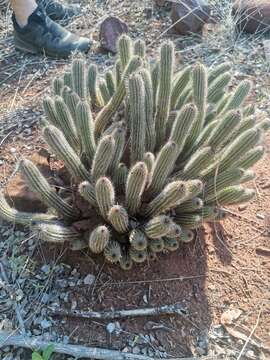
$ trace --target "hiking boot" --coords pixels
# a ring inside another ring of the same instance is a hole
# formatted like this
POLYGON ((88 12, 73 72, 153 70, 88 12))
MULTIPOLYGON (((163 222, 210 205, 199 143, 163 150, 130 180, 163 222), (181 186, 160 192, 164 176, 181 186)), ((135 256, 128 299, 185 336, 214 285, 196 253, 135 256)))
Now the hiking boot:
POLYGON ((90 48, 91 44, 89 39, 77 36, 73 34, 52 20, 45 14, 43 8, 38 7, 30 16, 28 20, 28 24, 22 28, 18 25, 14 13, 12 17, 14 28, 14 37, 15 47, 20 50, 34 54, 41 53, 49 57, 60 58, 66 58, 74 51, 87 52, 90 48))
POLYGON ((65 5, 58 2, 54 0, 38 0, 37 3, 41 6, 42 6, 46 13, 52 20, 56 21, 67 20, 71 18, 80 14, 81 10, 80 6, 76 4, 72 5, 65 5))

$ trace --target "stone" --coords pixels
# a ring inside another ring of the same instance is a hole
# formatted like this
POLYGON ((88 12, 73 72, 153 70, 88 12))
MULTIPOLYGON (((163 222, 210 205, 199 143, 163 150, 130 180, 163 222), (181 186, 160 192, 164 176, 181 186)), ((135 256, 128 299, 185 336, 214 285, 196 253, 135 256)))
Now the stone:
POLYGON ((43 319, 40 323, 40 324, 43 329, 47 329, 52 326, 52 323, 49 321, 45 319, 43 319))
POLYGON ((88 274, 84 279, 83 281, 84 285, 91 285, 93 284, 95 280, 95 276, 91 274, 88 274))
POLYGON ((233 5, 232 14, 235 18, 236 23, 236 27, 239 32, 243 31, 249 33, 254 33, 270 31, 270 0, 237 0, 233 5))
POLYGON ((113 53, 117 53, 117 42, 120 35, 124 33, 128 33, 128 28, 127 24, 117 17, 113 16, 108 16, 102 23, 100 27, 100 32, 99 36, 100 42, 102 48, 113 53))
MULTIPOLYGON (((6 199, 10 205, 20 211, 31 212, 44 212, 47 210, 47 206, 42 202, 40 200, 36 194, 32 192, 21 174, 19 172, 8 184, 4 192, 6 199)), ((29 159, 38 167, 41 172, 47 179, 49 183, 53 184, 53 175, 48 162, 49 157, 49 153, 45 149, 41 149, 40 151, 32 155, 29 159)))
POLYGON ((109 323, 108 325, 107 323, 106 329, 109 334, 111 334, 115 331, 116 325, 113 323, 109 323))
POLYGON ((175 25, 173 27, 174 31, 181 35, 187 35, 193 33, 201 33, 205 24, 210 20, 211 13, 211 9, 206 0, 184 0, 179 3, 173 3, 172 7, 171 16, 172 21, 175 25))

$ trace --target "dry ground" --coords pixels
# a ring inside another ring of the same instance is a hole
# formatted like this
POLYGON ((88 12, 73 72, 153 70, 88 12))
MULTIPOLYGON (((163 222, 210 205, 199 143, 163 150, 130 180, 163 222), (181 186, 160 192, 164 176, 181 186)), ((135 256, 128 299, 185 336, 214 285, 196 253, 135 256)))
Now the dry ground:
MULTIPOLYGON (((176 254, 164 254, 158 263, 138 267, 131 273, 124 273, 97 260, 93 260, 85 253, 70 253, 65 249, 45 248, 25 232, 10 228, 4 223, 0 230, 0 255, 17 295, 17 301, 21 309, 26 330, 29 334, 42 336, 50 340, 71 342, 130 351, 139 351, 159 358, 167 354, 176 357, 208 355, 215 359, 268 359, 270 354, 261 350, 270 345, 270 270, 269 255, 261 250, 262 246, 269 249, 270 161, 270 136, 266 140, 267 155, 256 168, 257 178, 251 185, 257 192, 256 199, 246 207, 231 208, 232 216, 221 226, 207 226, 193 243, 180 249, 176 254), (117 329, 110 334, 106 328, 108 321, 95 322, 68 318, 50 318, 47 305, 60 304, 63 308, 90 309, 131 308, 180 302, 187 311, 186 317, 160 318, 121 321, 113 324, 117 329), (247 336, 254 330, 261 343, 254 344, 254 338, 245 345, 245 339, 231 336, 221 324, 221 316, 226 310, 241 310, 240 318, 234 321, 233 330, 236 323, 239 327, 247 326, 247 336), (83 279, 89 274, 95 275, 95 282, 91 285, 85 285, 83 279)), ((101 52, 98 46, 98 32, 99 24, 107 14, 116 14, 128 23, 132 37, 144 37, 149 47, 149 52, 155 53, 161 40, 165 37, 171 38, 176 44, 179 66, 199 60, 210 66, 225 60, 232 63, 237 81, 247 77, 254 82, 253 100, 257 102, 261 117, 270 113, 269 81, 269 63, 265 58, 262 45, 263 37, 236 36, 233 31, 233 24, 229 14, 230 6, 229 1, 213 2, 220 21, 217 25, 209 25, 202 37, 178 37, 170 31, 170 21, 167 12, 154 10, 152 16, 148 18, 152 8, 151 1, 98 1, 85 1, 84 14, 69 25, 70 29, 87 36, 93 35, 94 44, 93 49, 87 56, 87 61, 97 63, 101 69, 113 64, 113 56, 101 52)), ((2 187, 14 173, 14 168, 20 156, 28 156, 43 145, 36 125, 43 114, 41 104, 43 95, 47 93, 53 76, 62 72, 71 60, 57 61, 18 53, 13 46, 10 20, 8 11, 5 18, 0 18, 0 178, 2 187)), ((12 305, 5 290, 0 290, 0 300, 2 308, 0 312, 0 327, 15 329, 18 325, 12 305)), ((29 359, 29 353, 19 353, 14 349, 8 348, 0 355, 1 359, 29 359)))

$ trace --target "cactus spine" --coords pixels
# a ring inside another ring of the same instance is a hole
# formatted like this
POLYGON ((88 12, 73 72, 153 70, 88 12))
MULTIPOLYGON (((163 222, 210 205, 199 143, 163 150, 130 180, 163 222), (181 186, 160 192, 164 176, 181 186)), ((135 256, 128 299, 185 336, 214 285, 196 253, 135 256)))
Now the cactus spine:
POLYGON ((213 161, 214 154, 211 147, 206 147, 198 149, 192 156, 185 166, 183 170, 183 176, 185 179, 196 178, 201 172, 203 170, 209 166, 213 161))
POLYGON ((63 99, 69 110, 71 114, 73 119, 76 119, 76 107, 80 100, 79 96, 74 92, 69 89, 69 88, 65 86, 63 89, 62 94, 63 99))
POLYGON ((81 234, 78 232, 72 227, 67 227, 59 223, 41 223, 36 225, 35 228, 38 232, 39 238, 45 242, 56 243, 72 242, 77 240, 81 240, 81 234))
POLYGON ((190 80, 190 76, 192 68, 190 67, 186 67, 185 69, 178 74, 174 82, 172 91, 171 100, 171 109, 175 109, 175 107, 179 98, 182 94, 185 89, 186 91, 186 88, 190 80))
POLYGON ((129 254, 131 259, 136 263, 143 263, 147 258, 147 252, 144 250, 136 250, 135 248, 131 247, 129 250, 129 254))
POLYGON ((100 212, 104 219, 107 219, 108 214, 110 210, 114 205, 115 201, 115 191, 113 185, 109 179, 105 177, 101 177, 97 182, 95 186, 95 190, 96 200, 99 207, 100 212))
POLYGON ((118 45, 119 55, 121 63, 122 70, 125 70, 126 67, 129 62, 133 52, 133 45, 131 40, 128 36, 124 34, 119 38, 118 45))
POLYGON ((131 269, 133 265, 132 259, 131 258, 127 252, 123 252, 121 257, 119 261, 119 263, 120 267, 124 270, 126 270, 126 271, 131 269))
POLYGON ((145 96, 144 85, 141 76, 134 74, 129 79, 129 93, 130 103, 131 125, 131 165, 138 161, 142 160, 145 150, 145 96))
POLYGON ((111 163, 111 161, 113 157, 115 146, 115 142, 113 136, 107 135, 109 136, 104 136, 100 141, 98 145, 94 156, 91 172, 91 174, 94 180, 96 180, 102 176, 106 175, 106 173, 111 163))
POLYGON ((228 63, 223 63, 217 66, 209 72, 208 80, 208 84, 211 85, 213 81, 215 81, 217 78, 225 73, 229 72, 231 69, 231 65, 228 63))
POLYGON ((114 139, 115 143, 115 147, 112 159, 109 168, 108 172, 113 175, 117 169, 124 151, 126 135, 126 130, 123 126, 119 126, 114 130, 112 135, 114 139))
POLYGON ((251 89, 251 82, 247 80, 245 80, 241 82, 235 90, 233 94, 229 99, 223 111, 223 112, 231 110, 239 109, 239 108, 243 103, 248 95, 251 89))
POLYGON ((71 72, 67 71, 64 74, 63 79, 65 87, 66 86, 70 88, 71 90, 72 88, 72 77, 71 72))
POLYGON ((59 126, 59 122, 57 113, 55 108, 53 99, 51 99, 48 95, 43 101, 43 107, 47 118, 50 124, 57 127, 59 126))
POLYGON ((142 196, 145 189, 146 184, 148 175, 147 168, 144 162, 139 162, 133 166, 130 171, 128 175, 125 194, 126 194, 126 204, 128 212, 133 215, 137 213, 141 206, 142 196))
POLYGON ((254 148, 247 152, 234 163, 235 168, 236 167, 240 167, 244 169, 247 169, 251 167, 260 160, 263 156, 265 151, 264 150, 263 146, 257 146, 254 148))
POLYGON ((182 214, 178 214, 176 215, 174 220, 183 228, 189 230, 195 229, 200 227, 202 224, 202 218, 200 215, 192 213, 186 213, 182 214))
POLYGON ((145 163, 147 167, 148 171, 149 175, 150 174, 153 168, 155 161, 155 157, 153 153, 149 152, 148 152, 144 154, 144 156, 143 160, 145 163))
MULTIPOLYGON (((155 239, 151 239, 149 243, 149 248, 150 252, 154 253, 155 254, 163 251, 165 246, 163 239, 164 238, 157 238, 155 239)), ((154 258, 155 260, 155 257, 154 258)))
POLYGON ((120 163, 117 168, 115 172, 114 173, 114 181, 117 187, 117 188, 122 190, 124 188, 127 181, 128 175, 128 169, 124 163, 120 163))
POLYGON ((127 212, 125 208, 119 205, 114 205, 110 210, 108 214, 108 219, 116 231, 121 234, 124 233, 126 233, 129 229, 129 217, 127 212))
POLYGON ((99 83, 99 88, 101 96, 103 100, 104 105, 105 105, 110 101, 111 97, 109 90, 107 86, 107 82, 105 80, 101 80, 99 83))
POLYGON ((46 179, 41 173, 37 167, 30 161, 26 159, 20 161, 20 169, 22 173, 26 179, 32 191, 34 191, 46 205, 55 209, 59 212, 59 214, 63 216, 68 219, 73 219, 78 217, 78 214, 73 207, 66 203, 55 191, 49 184, 46 179))
POLYGON ((90 180, 90 175, 82 163, 80 159, 71 147, 65 138, 62 132, 54 126, 50 125, 50 126, 43 128, 43 136, 49 146, 53 152, 57 155, 59 159, 63 160, 67 168, 70 173, 75 179, 82 180, 90 180))
POLYGON ((207 202, 207 204, 216 203, 220 206, 224 206, 229 205, 238 204, 250 201, 255 195, 255 191, 250 189, 246 189, 240 186, 232 186, 226 188, 215 194, 211 197, 208 197, 207 202))
POLYGON ((64 87, 64 83, 63 79, 59 78, 54 78, 53 81, 52 88, 53 86, 54 95, 61 95, 62 89, 64 87))
POLYGON ((106 71, 105 78, 107 86, 107 87, 111 98, 114 94, 116 89, 116 86, 113 72, 112 71, 108 71, 107 73, 106 71))
POLYGON ((96 65, 95 64, 91 64, 88 69, 87 79, 87 83, 88 91, 90 96, 91 102, 93 106, 99 107, 103 105, 100 93, 98 87, 98 70, 96 65))
POLYGON ((164 248, 167 250, 171 251, 175 251, 179 248, 179 244, 177 240, 178 239, 165 237, 164 239, 163 237, 164 244, 164 248))
POLYGON ((139 39, 134 42, 134 54, 141 57, 143 60, 145 57, 146 53, 146 49, 145 42, 143 40, 139 39))
POLYGON ((156 140, 157 148, 160 148, 163 142, 165 137, 165 133, 166 123, 168 119, 170 108, 170 101, 172 89, 172 82, 174 62, 174 47, 172 42, 166 42, 161 46, 160 51, 160 62, 159 81, 159 85, 157 93, 156 114, 155 122, 156 126, 156 140))
POLYGON ((175 208, 175 211, 177 214, 194 212, 194 211, 202 209, 204 205, 203 199, 196 197, 193 198, 188 200, 182 203, 182 204, 175 208))
POLYGON ((108 244, 110 239, 110 233, 107 227, 105 226, 99 226, 91 232, 89 239, 89 247, 92 252, 96 254, 102 253, 108 244))
POLYGON ((219 101, 222 96, 223 92, 224 94, 224 89, 229 85, 231 78, 230 74, 229 73, 225 73, 220 76, 209 86, 208 95, 208 99, 207 99, 209 103, 215 103, 219 101))

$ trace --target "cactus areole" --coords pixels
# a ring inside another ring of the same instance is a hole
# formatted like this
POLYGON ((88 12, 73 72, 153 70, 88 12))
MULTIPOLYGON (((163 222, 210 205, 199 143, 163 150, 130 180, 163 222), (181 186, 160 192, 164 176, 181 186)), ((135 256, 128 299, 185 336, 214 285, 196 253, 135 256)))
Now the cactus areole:
POLYGON ((0 217, 11 222, 28 226, 45 242, 66 243, 74 250, 88 248, 92 255, 103 254, 108 262, 118 264, 123 270, 130 270, 133 264, 156 259, 160 253, 177 250, 180 244, 191 242, 196 231, 206 222, 222 221, 226 216, 226 206, 251 201, 255 192, 242 186, 256 176, 250 169, 265 153, 262 145, 264 132, 269 128, 269 120, 255 121, 255 108, 245 102, 251 87, 250 81, 243 81, 232 91, 228 89, 231 77, 229 64, 222 64, 210 70, 199 64, 176 70, 174 66, 174 46, 169 40, 161 45, 159 55, 154 64, 148 61, 144 42, 140 40, 133 42, 126 34, 119 39, 119 56, 114 67, 101 77, 95 65, 87 66, 81 58, 74 60, 70 69, 62 77, 53 80, 53 95, 44 99, 45 120, 41 121, 42 135, 52 153, 63 163, 71 178, 64 192, 59 191, 50 184, 31 161, 23 158, 20 163, 20 169, 30 187, 48 207, 48 212, 43 214, 22 212, 10 207, 2 193, 0 193, 0 217), (76 224, 82 220, 88 225, 81 230, 76 224))

